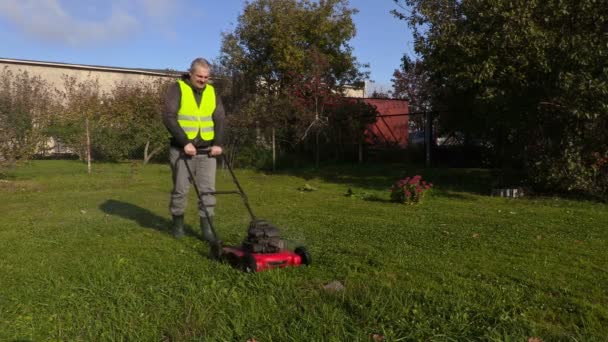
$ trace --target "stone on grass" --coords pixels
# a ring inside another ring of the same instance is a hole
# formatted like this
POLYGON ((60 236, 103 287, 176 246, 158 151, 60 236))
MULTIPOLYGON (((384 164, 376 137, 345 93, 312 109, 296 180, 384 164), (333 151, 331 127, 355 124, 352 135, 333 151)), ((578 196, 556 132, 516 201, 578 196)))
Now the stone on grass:
POLYGON ((328 291, 335 291, 333 292, 341 291, 345 289, 344 285, 340 282, 336 280, 333 281, 325 285, 323 288, 328 291))

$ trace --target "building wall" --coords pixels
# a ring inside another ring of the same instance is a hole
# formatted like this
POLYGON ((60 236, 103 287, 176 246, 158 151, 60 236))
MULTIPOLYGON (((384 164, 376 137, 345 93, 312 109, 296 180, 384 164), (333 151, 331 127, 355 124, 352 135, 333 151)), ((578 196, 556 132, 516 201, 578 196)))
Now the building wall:
POLYGON ((364 98, 366 93, 366 91, 365 87, 358 88, 354 87, 350 87, 346 86, 344 90, 344 96, 347 97, 360 98, 364 98))
POLYGON ((409 115, 408 100, 367 98, 363 101, 376 107, 380 115, 378 117, 376 122, 368 127, 366 134, 366 140, 370 143, 374 143, 391 145, 393 144, 402 148, 408 145, 409 128, 408 123, 409 115))
POLYGON ((33 76, 38 76, 60 91, 64 89, 64 77, 73 77, 78 81, 97 80, 100 86, 100 91, 110 91, 116 83, 125 82, 129 83, 148 82, 153 82, 161 78, 175 78, 176 74, 169 74, 165 75, 141 72, 134 70, 130 72, 128 68, 123 70, 117 69, 113 70, 110 68, 107 70, 91 66, 87 67, 81 67, 57 64, 56 65, 50 64, 20 63, 10 62, 0 59, 0 69, 5 69, 15 73, 27 72, 33 76))

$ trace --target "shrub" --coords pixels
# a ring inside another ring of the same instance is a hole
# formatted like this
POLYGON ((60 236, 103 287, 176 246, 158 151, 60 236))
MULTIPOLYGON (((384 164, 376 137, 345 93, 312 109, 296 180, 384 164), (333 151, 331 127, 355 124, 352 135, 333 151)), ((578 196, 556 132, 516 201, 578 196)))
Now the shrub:
POLYGON ((406 204, 413 204, 420 203, 422 200, 426 191, 432 188, 432 183, 424 181, 420 175, 416 175, 412 177, 407 177, 396 182, 391 188, 391 201, 406 204))
POLYGON ((37 153, 44 152, 48 138, 45 133, 55 109, 57 103, 48 83, 37 76, 30 75, 28 72, 22 71, 13 72, 5 67, 0 70, 0 169, 12 166, 19 161, 28 160, 37 153))

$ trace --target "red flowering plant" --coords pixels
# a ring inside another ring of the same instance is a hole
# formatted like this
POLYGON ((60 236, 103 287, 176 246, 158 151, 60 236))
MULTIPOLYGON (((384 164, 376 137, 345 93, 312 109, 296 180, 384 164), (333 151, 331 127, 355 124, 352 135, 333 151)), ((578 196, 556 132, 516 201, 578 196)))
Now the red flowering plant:
POLYGON ((416 175, 412 177, 407 177, 398 181, 391 186, 391 201, 406 204, 413 204, 420 203, 424 196, 425 192, 432 188, 433 184, 429 182, 424 181, 420 175, 416 175))

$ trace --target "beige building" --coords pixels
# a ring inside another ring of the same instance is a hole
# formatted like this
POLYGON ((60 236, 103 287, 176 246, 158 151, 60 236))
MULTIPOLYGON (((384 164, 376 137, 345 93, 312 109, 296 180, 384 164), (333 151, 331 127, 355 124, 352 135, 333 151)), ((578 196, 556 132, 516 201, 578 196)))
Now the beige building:
POLYGON ((359 98, 365 98, 366 96, 366 89, 364 84, 361 88, 350 86, 346 86, 344 90, 344 96, 346 97, 359 98))
MULTIPOLYGON (((182 71, 128 68, 75 64, 0 58, 0 69, 6 69, 15 73, 26 71, 31 75, 39 76, 44 80, 54 86, 59 90, 63 88, 64 77, 74 77, 77 81, 98 80, 101 91, 109 91, 117 83, 128 82, 126 83, 151 82, 161 78, 177 78, 186 71, 182 71)), ((365 87, 359 88, 346 86, 344 96, 346 97, 365 98, 365 87)))
POLYGON ((162 78, 174 78, 180 75, 182 72, 167 70, 140 69, 74 64, 51 62, 35 61, 0 58, 0 69, 6 69, 15 73, 26 71, 31 75, 38 76, 61 91, 65 77, 74 77, 77 81, 98 80, 101 91, 108 91, 117 83, 127 82, 129 83, 153 81, 162 78))

